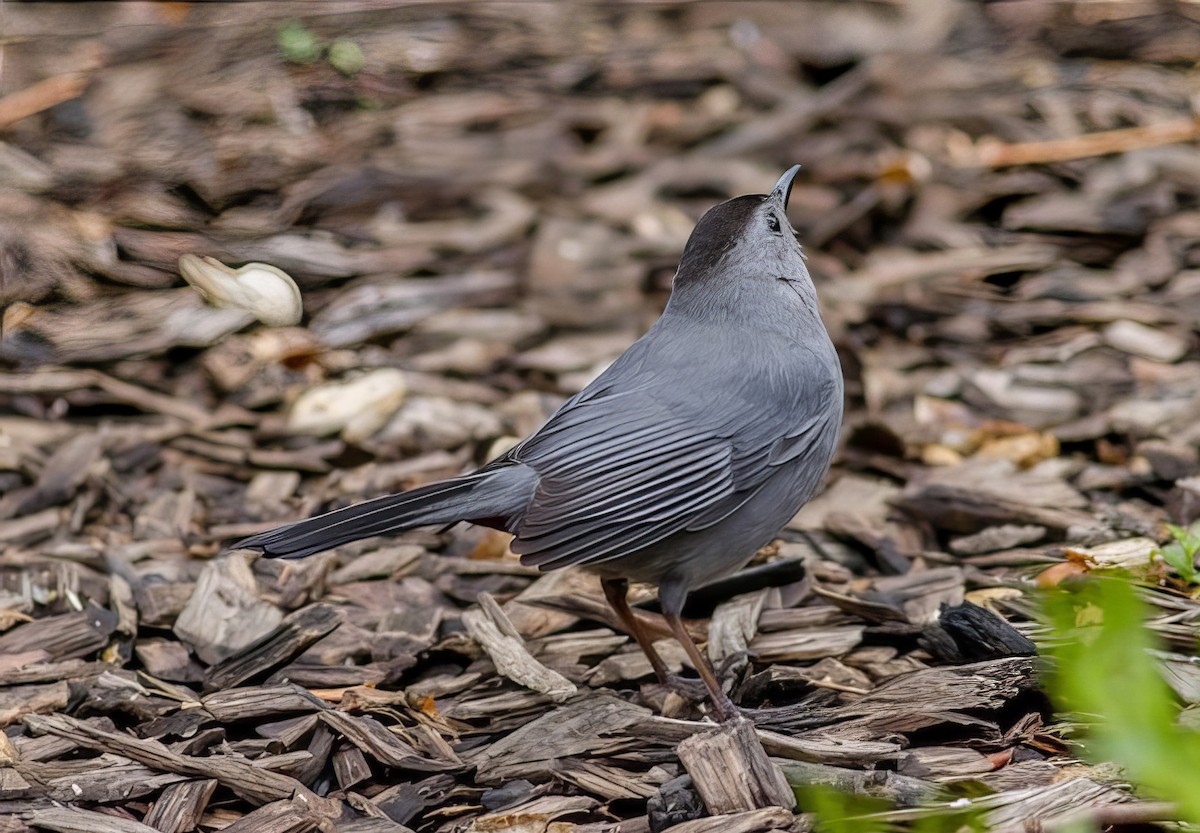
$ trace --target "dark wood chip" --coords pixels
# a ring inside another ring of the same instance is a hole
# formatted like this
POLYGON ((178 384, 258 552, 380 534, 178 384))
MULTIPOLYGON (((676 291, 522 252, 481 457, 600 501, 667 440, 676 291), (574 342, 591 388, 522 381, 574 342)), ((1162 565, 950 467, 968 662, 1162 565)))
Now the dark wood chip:
POLYGON ((95 652, 104 645, 117 624, 117 615, 106 608, 90 603, 85 610, 38 619, 18 626, 0 636, 0 657, 6 654, 20 654, 34 650, 43 651, 47 659, 56 660, 79 658, 95 652))
POLYGON ((258 677, 263 677, 280 666, 285 665, 311 645, 338 627, 341 621, 335 608, 328 605, 313 605, 290 614, 269 634, 210 668, 205 675, 205 686, 211 690, 236 686, 258 677))
POLYGON ((151 807, 144 820, 147 825, 165 833, 186 833, 197 826, 217 786, 216 779, 199 779, 176 782, 167 787, 151 807))

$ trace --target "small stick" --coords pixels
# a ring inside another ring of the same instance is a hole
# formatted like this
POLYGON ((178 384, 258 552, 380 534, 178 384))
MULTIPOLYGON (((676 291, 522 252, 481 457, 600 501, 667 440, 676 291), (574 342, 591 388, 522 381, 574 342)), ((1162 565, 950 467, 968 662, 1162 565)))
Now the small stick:
POLYGON ((1200 119, 1186 118, 1161 123, 1099 132, 1063 139, 1011 144, 1000 142, 983 141, 977 147, 972 165, 992 168, 1061 162, 1195 140, 1200 137, 1200 119))
POLYGON ((50 77, 0 99, 0 130, 6 129, 12 125, 30 116, 82 95, 89 79, 84 73, 72 72, 50 77))

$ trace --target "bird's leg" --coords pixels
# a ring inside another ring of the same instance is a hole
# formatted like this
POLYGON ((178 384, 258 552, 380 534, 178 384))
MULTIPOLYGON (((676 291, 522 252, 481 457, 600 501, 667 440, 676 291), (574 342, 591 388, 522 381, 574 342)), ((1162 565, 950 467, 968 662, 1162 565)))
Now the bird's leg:
POLYGON ((653 645, 653 641, 639 623, 627 601, 628 582, 624 579, 602 579, 602 586, 606 599, 627 631, 633 636, 650 663, 659 682, 665 685, 670 685, 671 676, 665 663, 653 645))
POLYGON ((681 614, 687 591, 665 584, 660 589, 660 599, 664 616, 676 639, 681 644, 701 678, 709 693, 713 708, 713 715, 719 723, 735 719, 740 715, 739 710, 719 684, 712 666, 708 659, 700 650, 689 634, 681 618, 681 614))

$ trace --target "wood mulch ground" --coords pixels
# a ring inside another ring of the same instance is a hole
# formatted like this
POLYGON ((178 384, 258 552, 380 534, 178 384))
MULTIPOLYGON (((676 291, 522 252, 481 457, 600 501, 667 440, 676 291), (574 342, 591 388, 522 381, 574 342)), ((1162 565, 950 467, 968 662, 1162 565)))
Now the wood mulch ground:
MULTIPOLYGON (((193 831, 610 830, 805 830, 809 817, 776 807, 711 819, 712 759, 681 742, 709 728, 698 705, 653 683, 648 664, 605 607, 595 578, 521 568, 500 533, 465 527, 362 543, 289 564, 222 550, 229 540, 325 509, 462 471, 527 433, 626 347, 657 315, 691 224, 715 200, 765 190, 788 164, 804 163, 791 205, 846 371, 850 412, 831 482, 748 571, 692 599, 694 627, 790 784, 831 783, 911 807, 973 799, 993 829, 1014 830, 1132 798, 1116 771, 1078 764, 1041 689, 1034 652, 1036 587, 1098 564, 1147 565, 1171 522, 1200 517, 1200 199, 1195 103, 1200 8, 1183 2, 928 3, 310 4, 4 4, 0 123, 0 831, 193 831), (203 303, 175 268, 182 254, 271 263, 293 275, 305 294, 302 326, 272 329, 203 303), (318 46, 351 39, 364 57, 359 73, 283 59, 278 32, 297 12, 318 46)), ((1184 703, 1200 702, 1196 602, 1165 569, 1143 592, 1155 604, 1167 678, 1184 703)))

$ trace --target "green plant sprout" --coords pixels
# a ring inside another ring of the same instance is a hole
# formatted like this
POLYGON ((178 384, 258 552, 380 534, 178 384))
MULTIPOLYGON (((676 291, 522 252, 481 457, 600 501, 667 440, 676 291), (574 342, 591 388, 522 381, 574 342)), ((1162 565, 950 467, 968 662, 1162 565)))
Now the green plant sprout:
POLYGON ((297 20, 288 20, 279 27, 276 34, 276 40, 280 52, 286 61, 293 63, 306 64, 315 62, 321 58, 322 48, 316 35, 297 20))
POLYGON ((333 68, 344 75, 351 76, 362 70, 365 63, 365 58, 360 47, 351 39, 339 38, 326 48, 317 36, 301 22, 293 19, 281 24, 276 33, 276 42, 281 54, 287 62, 299 64, 312 64, 324 57, 333 68))
POLYGON ((1191 527, 1183 527, 1172 524, 1166 525, 1174 540, 1160 549, 1159 554, 1165 563, 1172 567, 1184 582, 1189 585, 1196 584, 1197 572, 1195 561, 1197 552, 1200 552, 1200 534, 1197 533, 1195 524, 1191 527))
POLYGON ((347 39, 338 39, 332 43, 328 50, 327 59, 331 66, 344 75, 351 76, 362 70, 365 62, 364 56, 360 48, 354 41, 347 39))
POLYGON ((878 798, 842 792, 828 785, 814 784, 795 788, 799 808, 814 815, 816 833, 887 833, 891 825, 877 815, 891 808, 889 803, 878 798))
POLYGON ((1148 611, 1127 578, 1095 575, 1075 592, 1059 591, 1047 598, 1044 610, 1051 629, 1046 648, 1054 664, 1046 685, 1057 706, 1085 725, 1083 743, 1087 756, 1096 761, 1110 760, 1121 766, 1133 782, 1155 797, 1175 803, 1182 819, 1200 825, 1200 792, 1195 787, 1195 774, 1200 771, 1200 734, 1180 725, 1178 703, 1158 668, 1151 651, 1159 647, 1151 631, 1144 626, 1148 611))
POLYGON ((813 814, 815 833, 891 833, 902 830, 911 833, 981 833, 987 829, 985 821, 986 803, 974 805, 962 799, 906 808, 893 808, 890 802, 879 797, 845 793, 825 784, 807 784, 794 788, 801 811, 813 814))
MULTIPOLYGON (((1195 788, 1196 773, 1200 771, 1200 706, 1182 710, 1153 656, 1159 642, 1145 624, 1149 610, 1137 595, 1136 578, 1124 572, 1095 573, 1071 589, 1057 589, 1043 600, 1042 617, 1048 626, 1042 645, 1051 662, 1045 685, 1061 715, 1070 722, 1082 755, 1094 762, 1113 762, 1143 794, 1173 803, 1180 821, 1200 826, 1200 791, 1195 788)), ((842 793, 826 785, 810 784, 794 787, 801 810, 813 814, 816 833, 887 833, 900 829, 917 833, 949 833, 986 830, 986 811, 995 807, 1003 794, 891 810, 882 799, 842 793)), ((1188 565, 1200 546, 1200 535, 1175 526, 1171 532, 1188 565)), ((1091 833, 1087 819, 1076 819, 1062 833, 1091 833)), ((1175 567, 1190 582, 1184 570, 1175 567)))

